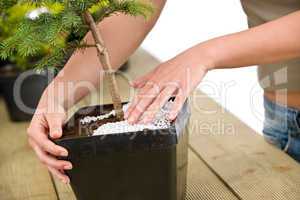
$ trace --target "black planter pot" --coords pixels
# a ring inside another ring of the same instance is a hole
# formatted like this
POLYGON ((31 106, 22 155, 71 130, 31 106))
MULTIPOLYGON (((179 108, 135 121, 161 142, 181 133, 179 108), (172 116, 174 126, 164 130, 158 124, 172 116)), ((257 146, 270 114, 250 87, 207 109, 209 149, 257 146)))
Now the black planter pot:
POLYGON ((89 128, 81 126, 79 120, 85 116, 95 116, 106 113, 112 109, 112 105, 108 105, 92 107, 87 107, 79 110, 69 121, 64 128, 64 134, 63 138, 56 140, 56 144, 60 145, 68 149, 69 153, 67 160, 71 161, 73 165, 73 169, 65 172, 70 178, 72 188, 78 200, 183 200, 185 197, 187 169, 187 156, 188 134, 186 130, 186 126, 189 118, 189 112, 187 102, 175 122, 173 122, 171 128, 155 131, 151 130, 102 136, 87 136, 93 131, 89 128))
POLYGON ((0 68, 1 68, 7 65, 8 63, 9 65, 9 62, 5 60, 0 59, 0 68))
POLYGON ((40 98, 44 90, 52 79, 48 77, 53 77, 53 75, 50 75, 50 71, 44 72, 39 74, 32 71, 19 72, 15 70, 15 67, 9 65, 4 68, 0 70, 0 86, 7 108, 10 117, 12 121, 27 121, 31 120, 34 111, 38 104, 40 98))
MULTIPOLYGON (((2 72, 3 68, 4 68, 10 63, 8 61, 2 60, 0 58, 0 73, 2 72)), ((0 79, 0 95, 4 94, 3 93, 3 84, 1 78, 0 79)), ((0 75, 1 77, 1 74, 0 75)))

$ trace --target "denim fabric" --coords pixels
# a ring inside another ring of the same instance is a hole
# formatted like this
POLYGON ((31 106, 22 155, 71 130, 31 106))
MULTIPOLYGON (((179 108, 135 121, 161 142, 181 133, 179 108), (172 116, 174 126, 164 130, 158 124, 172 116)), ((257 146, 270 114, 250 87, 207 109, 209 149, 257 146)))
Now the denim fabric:
POLYGON ((300 110, 299 110, 276 104, 265 98, 264 100, 265 114, 264 128, 263 131, 265 139, 272 144, 283 150, 293 158, 299 162, 300 162, 300 110))

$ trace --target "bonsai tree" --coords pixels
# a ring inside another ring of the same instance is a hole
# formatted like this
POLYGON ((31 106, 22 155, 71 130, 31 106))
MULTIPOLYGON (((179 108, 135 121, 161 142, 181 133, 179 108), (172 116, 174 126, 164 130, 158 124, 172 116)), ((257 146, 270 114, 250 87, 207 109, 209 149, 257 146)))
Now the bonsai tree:
POLYGON ((0 58, 6 59, 14 54, 24 57, 35 56, 46 47, 51 50, 36 64, 37 69, 49 68, 63 66, 65 57, 75 50, 87 48, 96 48, 98 57, 107 78, 109 88, 117 118, 123 120, 123 113, 121 101, 114 73, 110 61, 109 54, 101 35, 96 25, 107 17, 117 13, 122 13, 134 16, 142 16, 147 17, 153 10, 151 5, 145 1, 137 0, 0 0, 0 12, 3 13, 8 9, 16 5, 29 4, 37 8, 46 8, 48 12, 41 13, 39 16, 33 19, 24 16, 23 20, 19 24, 17 29, 14 34, 3 41, 0 45, 0 58), (94 39, 94 44, 86 44, 82 39, 90 30, 94 39), (54 13, 49 7, 54 5, 58 8, 54 13))

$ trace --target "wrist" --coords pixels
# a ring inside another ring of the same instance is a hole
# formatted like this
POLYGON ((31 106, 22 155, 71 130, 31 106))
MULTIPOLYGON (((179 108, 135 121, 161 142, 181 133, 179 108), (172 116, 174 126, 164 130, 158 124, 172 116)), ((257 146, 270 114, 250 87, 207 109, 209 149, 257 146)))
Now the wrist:
POLYGON ((194 67, 202 70, 206 72, 215 68, 216 68, 216 60, 214 55, 214 51, 208 45, 204 44, 200 44, 200 45, 193 47, 189 49, 181 55, 186 58, 183 59, 187 62, 188 66, 194 67))

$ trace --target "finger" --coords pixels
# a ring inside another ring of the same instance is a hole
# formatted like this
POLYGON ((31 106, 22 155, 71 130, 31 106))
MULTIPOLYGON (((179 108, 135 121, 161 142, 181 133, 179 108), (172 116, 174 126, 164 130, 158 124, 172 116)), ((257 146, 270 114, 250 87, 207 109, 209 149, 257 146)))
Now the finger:
POLYGON ((133 99, 130 103, 124 115, 124 117, 127 121, 130 114, 134 109, 138 102, 139 97, 138 94, 135 94, 133 99))
POLYGON ((66 170, 70 170, 72 169, 72 165, 70 162, 61 160, 57 160, 57 159, 49 155, 40 148, 33 140, 29 140, 29 142, 39 159, 42 163, 48 166, 52 167, 56 169, 66 170))
POLYGON ((56 114, 50 114, 46 115, 46 119, 48 123, 49 127, 49 134, 51 138, 56 139, 60 138, 62 135, 62 127, 66 117, 64 113, 60 113, 56 114))
POLYGON ((31 140, 32 140, 40 147, 48 153, 49 153, 55 156, 61 156, 65 157, 68 156, 68 151, 64 148, 55 144, 48 139, 45 128, 44 128, 36 126, 34 127, 30 127, 28 130, 28 135, 31 140))
POLYGON ((141 89, 140 90, 134 97, 132 101, 129 106, 129 107, 125 113, 124 118, 128 120, 132 112, 136 107, 140 101, 143 97, 147 96, 147 92, 152 89, 153 90, 157 90, 157 92, 159 92, 159 88, 158 85, 152 82, 147 82, 147 84, 141 89))
POLYGON ((60 156, 64 157, 68 156, 68 151, 64 148, 55 144, 49 140, 47 136, 41 133, 39 134, 35 134, 37 135, 33 138, 32 138, 42 149, 48 153, 49 153, 55 156, 60 156))
POLYGON ((64 174, 60 171, 52 167, 47 166, 49 167, 47 167, 48 169, 51 173, 53 175, 64 183, 67 184, 71 183, 70 182, 70 181, 69 177, 64 174))
POLYGON ((128 117, 128 122, 131 124, 137 123, 139 120, 139 119, 143 114, 147 108, 156 98, 159 94, 160 92, 160 88, 158 87, 152 87, 151 89, 146 92, 142 95, 140 95, 138 102, 130 114, 129 119, 128 117))
POLYGON ((176 92, 177 88, 176 86, 168 86, 170 87, 166 87, 158 96, 155 100, 148 108, 146 112, 148 114, 143 117, 143 123, 146 124, 152 122, 154 119, 156 114, 165 104, 173 95, 176 92))
POLYGON ((145 75, 140 77, 136 79, 132 82, 131 81, 130 85, 135 88, 140 88, 144 87, 148 80, 150 80, 153 74, 154 74, 154 70, 150 72, 145 75))
POLYGON ((168 115, 168 119, 172 121, 175 120, 182 107, 184 104, 187 97, 187 96, 182 93, 183 92, 178 92, 178 94, 175 99, 173 103, 172 109, 171 110, 169 114, 168 115))

